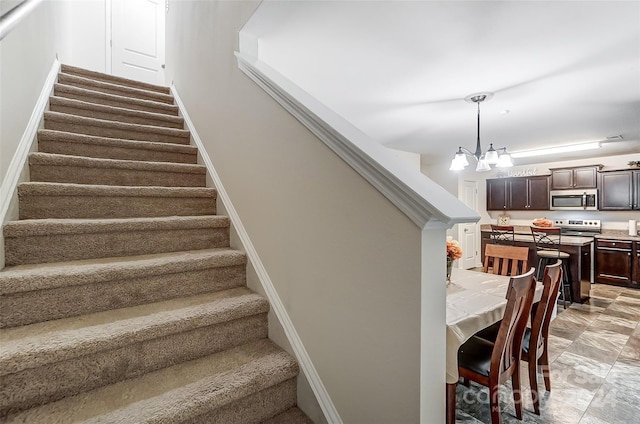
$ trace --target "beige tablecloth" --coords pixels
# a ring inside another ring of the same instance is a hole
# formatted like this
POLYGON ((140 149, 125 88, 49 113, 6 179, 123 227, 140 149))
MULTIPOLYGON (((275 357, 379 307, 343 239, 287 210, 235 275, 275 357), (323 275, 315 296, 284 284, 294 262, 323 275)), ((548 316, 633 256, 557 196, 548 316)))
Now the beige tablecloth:
MULTIPOLYGON (((446 309, 446 317, 447 333, 446 338, 447 348, 446 353, 447 383, 457 383, 459 375, 458 373, 457 354, 459 347, 475 333, 502 319, 506 306, 506 294, 510 278, 503 276, 453 268, 451 283, 447 286, 446 309)), ((541 283, 537 283, 535 298, 536 302, 540 300, 543 287, 541 283)))

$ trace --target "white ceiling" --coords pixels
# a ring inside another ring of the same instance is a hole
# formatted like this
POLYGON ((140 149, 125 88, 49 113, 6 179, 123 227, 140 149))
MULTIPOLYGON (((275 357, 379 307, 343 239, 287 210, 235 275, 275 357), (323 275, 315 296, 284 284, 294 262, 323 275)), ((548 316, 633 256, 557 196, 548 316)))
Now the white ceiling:
POLYGON ((483 149, 491 142, 496 147, 506 146, 511 152, 556 145, 602 140, 609 136, 622 135, 624 140, 602 144, 603 148, 580 155, 556 156, 543 161, 634 153, 640 155, 640 1, 265 1, 245 28, 258 37, 260 58, 380 143, 394 148, 423 154, 423 162, 434 163, 451 159, 459 145, 475 151, 476 129, 476 106, 463 100, 469 94, 487 91, 496 93, 491 100, 481 105, 481 137, 483 149))

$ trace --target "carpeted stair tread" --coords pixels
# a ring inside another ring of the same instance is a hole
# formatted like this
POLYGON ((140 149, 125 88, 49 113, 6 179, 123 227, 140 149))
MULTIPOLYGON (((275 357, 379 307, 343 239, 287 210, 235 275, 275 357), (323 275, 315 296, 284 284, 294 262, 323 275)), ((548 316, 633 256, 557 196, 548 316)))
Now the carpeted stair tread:
MULTIPOLYGON (((139 377, 103 387, 8 417, 7 423, 31 422, 58 423, 84 422, 89 423, 162 423, 195 422, 198 417, 234 403, 240 399, 295 378, 298 368, 294 359, 267 339, 263 339, 208 356, 162 369, 139 377)), ((242 420, 221 422, 213 418, 207 422, 226 424, 257 422, 256 417, 238 416, 242 420)), ((283 408, 284 404, 276 407, 283 408)))
POLYGON ((63 73, 58 74, 58 83, 75 86, 92 90, 135 98, 160 102, 171 104, 175 103, 172 95, 142 88, 132 87, 111 82, 102 81, 90 78, 63 73))
POLYGON ((246 285, 246 258, 244 253, 226 248, 218 248, 196 251, 175 252, 160 254, 122 257, 64 262, 60 263, 23 265, 5 268, 0 274, 0 294, 3 300, 3 306, 0 310, 0 328, 13 327, 132 306, 203 293, 221 291, 246 285))
POLYGON ((158 162, 150 162, 126 160, 95 158, 91 158, 76 156, 54 154, 46 153, 34 152, 29 155, 31 165, 78 166, 93 168, 114 168, 136 170, 165 171, 199 174, 206 174, 206 168, 204 165, 158 162))
POLYGON ((197 164, 197 146, 170 143, 130 140, 96 136, 44 129, 38 131, 38 137, 39 151, 43 153, 65 154, 69 155, 110 159, 186 163, 197 164))
POLYGON ((268 420, 262 422, 262 424, 313 424, 313 421, 297 407, 293 407, 282 413, 268 420))
POLYGON ((214 188, 198 187, 117 186, 42 182, 19 183, 18 190, 20 219, 71 218, 116 218, 139 217, 181 216, 212 215, 216 213, 216 204, 217 192, 214 188))
POLYGON ((32 263, 59 262, 86 259, 138 255, 189 250, 195 250, 229 246, 229 218, 222 216, 208 216, 187 216, 144 218, 92 219, 41 219, 14 221, 9 222, 4 226, 5 248, 5 262, 8 266, 32 263))
POLYGON ((235 320, 247 316, 268 313, 269 305, 265 298, 245 288, 237 288, 224 291, 174 299, 150 304, 102 312, 65 319, 0 330, 0 337, 3 341, 3 347, 0 351, 0 375, 6 375, 49 364, 106 350, 115 349, 129 344, 160 337, 222 322, 235 320))
POLYGON ((54 96, 51 96, 49 100, 49 110, 55 112, 106 120, 135 124, 159 126, 163 127, 172 128, 183 129, 184 125, 184 121, 182 117, 144 111, 134 110, 113 106, 99 104, 80 100, 54 96))
POLYGON ((97 283, 115 281, 126 278, 135 278, 184 272, 195 269, 203 269, 217 267, 225 267, 246 264, 246 256, 243 252, 226 248, 215 248, 201 250, 163 253, 147 255, 82 260, 56 263, 19 265, 6 267, 0 271, 0 296, 17 293, 71 286, 77 286, 89 283, 97 283))
POLYGON ((201 187, 206 187, 206 169, 205 165, 164 162, 157 162, 95 158, 34 152, 29 154, 29 161, 31 181, 39 181, 84 184, 105 185, 150 186, 179 186, 186 187, 190 186, 201 187))
POLYGON ((90 196, 94 197, 107 196, 136 197, 200 197, 215 198, 217 192, 215 188, 199 187, 170 187, 148 186, 121 186, 99 185, 92 185, 65 183, 37 182, 19 183, 18 190, 18 194, 29 195, 64 196, 64 195, 79 196, 90 196))
POLYGON ((90 233, 94 234, 118 231, 127 232, 150 230, 154 231, 184 229, 200 229, 229 227, 229 219, 225 216, 188 216, 186 217, 125 218, 117 219, 47 219, 12 221, 5 224, 4 229, 5 238, 17 237, 51 235, 58 234, 81 234, 90 233))
POLYGON ((130 140, 164 142, 171 143, 184 144, 188 145, 190 142, 190 134, 188 130, 119 122, 79 116, 56 112, 48 111, 44 113, 45 129, 69 132, 97 136, 115 138, 120 138, 130 140))
POLYGON ((62 64, 61 67, 61 72, 68 74, 80 76, 87 78, 95 79, 110 82, 116 84, 124 85, 162 93, 166 94, 170 94, 170 88, 165 86, 148 83, 129 79, 122 77, 107 74, 76 67, 70 65, 62 64))
POLYGON ((119 107, 131 110, 138 110, 174 116, 178 116, 179 110, 177 106, 170 104, 141 99, 137 99, 120 95, 106 93, 68 85, 56 83, 54 86, 54 96, 80 100, 87 102, 111 106, 119 107))
POLYGON ((2 330, 0 334, 6 341, 0 354, 0 369, 6 372, 0 379, 0 415, 23 410, 121 381, 248 343, 268 336, 267 314, 269 309, 267 300, 243 287, 219 292, 202 294, 133 307, 96 313, 69 319, 63 319, 2 330))

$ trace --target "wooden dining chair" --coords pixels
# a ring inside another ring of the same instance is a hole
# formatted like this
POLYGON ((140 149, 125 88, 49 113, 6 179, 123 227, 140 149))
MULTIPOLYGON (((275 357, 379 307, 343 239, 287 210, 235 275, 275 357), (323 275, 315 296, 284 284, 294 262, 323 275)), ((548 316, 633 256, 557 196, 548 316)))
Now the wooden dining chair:
POLYGON ((490 238, 493 244, 515 245, 515 235, 514 226, 503 226, 491 224, 491 233, 490 238))
POLYGON ((499 400, 499 385, 504 383, 511 377, 517 419, 522 419, 522 410, 520 378, 520 355, 525 327, 530 313, 535 290, 534 268, 530 269, 526 274, 511 277, 506 297, 507 303, 504 315, 494 344, 479 337, 473 336, 462 345, 458 352, 458 359, 459 375, 464 379, 474 381, 489 388, 489 397, 492 424, 499 424, 501 420, 499 400))
MULTIPOLYGON (((541 368, 546 390, 551 392, 551 386, 549 370, 548 347, 548 337, 550 324, 563 273, 560 259, 559 260, 554 264, 545 267, 543 282, 544 286, 540 301, 532 306, 532 314, 531 327, 525 329, 522 345, 521 359, 528 362, 529 379, 535 414, 540 415, 540 409, 537 379, 538 366, 541 368)), ((502 322, 499 322, 479 332, 474 336, 482 338, 491 342, 495 342, 502 322)))
POLYGON ((513 276, 525 273, 528 268, 528 263, 529 249, 526 247, 506 246, 506 245, 487 244, 485 247, 484 272, 489 272, 490 269, 492 274, 498 274, 508 276, 513 276))

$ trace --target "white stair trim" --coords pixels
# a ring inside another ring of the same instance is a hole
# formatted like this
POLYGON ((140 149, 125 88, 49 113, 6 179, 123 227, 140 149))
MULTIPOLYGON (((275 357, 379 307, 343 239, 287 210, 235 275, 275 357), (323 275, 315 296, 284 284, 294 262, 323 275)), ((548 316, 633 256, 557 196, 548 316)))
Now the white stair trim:
POLYGON ((0 188, 0 222, 5 223, 15 188, 16 188, 30 152, 34 143, 37 138, 37 132, 40 126, 57 78, 61 65, 57 57, 53 63, 31 115, 14 155, 10 163, 5 177, 0 188))
POLYGON ((198 134, 174 85, 171 85, 171 92, 180 111, 180 115, 184 118, 186 128, 190 131, 193 142, 197 146, 204 164, 218 192, 218 198, 222 201, 233 226, 237 233, 246 252, 248 259, 253 266, 266 294, 270 304, 282 326, 302 371, 306 377, 328 422, 332 424, 342 424, 343 422, 307 352, 273 284, 265 268, 224 187, 198 134))
POLYGON ((450 228, 455 224, 467 222, 476 222, 480 219, 479 215, 450 193, 418 171, 408 167, 387 148, 375 141, 268 65, 255 58, 236 52, 239 69, 263 89, 349 165, 386 197, 420 228, 450 228))

